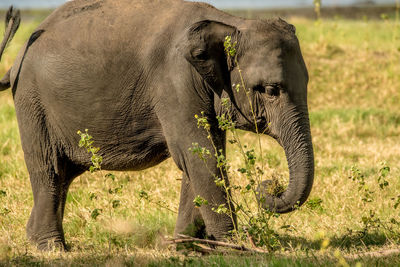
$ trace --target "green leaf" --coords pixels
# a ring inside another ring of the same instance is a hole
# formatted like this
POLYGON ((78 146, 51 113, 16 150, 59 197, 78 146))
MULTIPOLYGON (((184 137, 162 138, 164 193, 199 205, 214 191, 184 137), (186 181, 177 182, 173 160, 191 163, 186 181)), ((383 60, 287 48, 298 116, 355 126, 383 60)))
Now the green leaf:
POLYGON ((4 207, 0 213, 0 215, 4 215, 3 216, 8 214, 12 211, 11 210, 5 207, 4 207))
POLYGON ((225 180, 224 180, 220 178, 216 179, 214 180, 216 181, 214 181, 217 186, 219 187, 223 187, 225 184, 225 180))
POLYGON ((228 210, 225 206, 225 204, 222 204, 220 205, 216 208, 212 208, 213 211, 219 214, 227 214, 228 212, 228 210))
POLYGON ((245 168, 239 168, 237 171, 243 174, 247 172, 247 169, 245 168))
POLYGON ((97 195, 96 194, 91 192, 89 195, 89 198, 92 202, 93 199, 97 199, 97 195))
POLYGON ((99 215, 101 214, 102 210, 103 209, 96 209, 98 208, 94 209, 91 213, 91 218, 95 220, 96 220, 99 215))
POLYGON ((113 200, 112 202, 112 206, 114 209, 120 206, 120 200, 113 200))
POLYGON ((198 196, 196 196, 193 201, 193 202, 195 206, 196 207, 200 207, 204 205, 208 205, 208 201, 200 196, 199 194, 198 196))
POLYGON ((237 84, 235 88, 238 93, 240 89, 240 84, 237 84))
POLYGON ((105 176, 106 179, 112 179, 110 180, 115 181, 115 175, 111 173, 107 173, 105 176))
POLYGON ((144 199, 148 200, 149 198, 149 196, 147 192, 143 190, 142 189, 139 193, 139 197, 142 199, 144 199))

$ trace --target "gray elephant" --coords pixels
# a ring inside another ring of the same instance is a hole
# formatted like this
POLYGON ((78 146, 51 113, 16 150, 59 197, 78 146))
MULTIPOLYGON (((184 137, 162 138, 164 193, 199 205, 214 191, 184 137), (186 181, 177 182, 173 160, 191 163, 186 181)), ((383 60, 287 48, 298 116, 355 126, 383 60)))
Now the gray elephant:
MULTIPOLYGON (((224 111, 221 105, 222 98, 229 97, 232 104, 229 111, 239 129, 255 131, 254 120, 246 93, 232 89, 232 84, 240 82, 235 65, 224 53, 224 40, 227 35, 237 42, 237 59, 248 88, 259 130, 276 139, 284 148, 289 166, 290 178, 288 188, 280 196, 273 196, 261 189, 261 193, 265 198, 264 207, 279 213, 286 213, 305 202, 312 188, 314 173, 314 162, 307 103, 308 74, 293 27, 280 19, 262 20, 249 20, 229 15, 207 4, 177 0, 77 0, 68 2, 56 10, 37 28, 19 54, 10 70, 0 82, 0 90, 12 88, 23 151, 33 191, 34 204, 27 227, 28 238, 37 244, 40 249, 46 249, 50 240, 63 249, 65 244, 62 222, 68 188, 73 180, 88 169, 91 163, 86 151, 78 147, 77 130, 88 128, 93 136, 103 158, 102 168, 106 170, 141 170, 154 166, 171 156, 183 174, 179 210, 175 233, 181 233, 195 222, 203 222, 207 236, 222 240, 233 227, 234 223, 228 215, 213 212, 210 206, 228 203, 225 191, 215 185, 213 177, 198 157, 189 151, 193 142, 214 151, 203 129, 198 128, 194 116, 203 112, 210 120, 212 139, 217 148, 225 151, 226 137, 215 118, 224 111), (193 200, 197 194, 207 199, 210 205, 195 209, 193 200)), ((7 17, 9 21, 3 45, 10 41, 19 21, 19 14, 12 10, 7 17)), ((215 159, 210 158, 207 163, 214 175, 220 175, 215 159)))

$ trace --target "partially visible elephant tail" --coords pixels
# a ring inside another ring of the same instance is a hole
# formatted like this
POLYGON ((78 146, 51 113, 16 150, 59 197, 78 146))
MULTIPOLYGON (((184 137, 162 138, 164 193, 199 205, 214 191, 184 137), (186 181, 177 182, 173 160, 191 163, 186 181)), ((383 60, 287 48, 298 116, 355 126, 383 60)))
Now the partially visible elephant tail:
MULTIPOLYGON (((20 12, 19 10, 15 10, 12 5, 8 10, 6 15, 5 24, 5 32, 4 37, 0 46, 0 62, 4 51, 6 47, 11 41, 18 29, 20 24, 21 19, 20 12)), ((0 82, 0 91, 6 90, 7 89, 11 86, 10 81, 10 69, 0 82)))
POLYGON ((0 46, 0 60, 3 53, 8 43, 11 41, 19 27, 21 19, 20 12, 19 10, 15 10, 12 5, 8 10, 6 15, 5 24, 5 28, 6 28, 3 40, 0 46))
POLYGON ((6 90, 7 89, 11 87, 10 78, 10 76, 11 68, 6 74, 0 81, 0 91, 6 90))

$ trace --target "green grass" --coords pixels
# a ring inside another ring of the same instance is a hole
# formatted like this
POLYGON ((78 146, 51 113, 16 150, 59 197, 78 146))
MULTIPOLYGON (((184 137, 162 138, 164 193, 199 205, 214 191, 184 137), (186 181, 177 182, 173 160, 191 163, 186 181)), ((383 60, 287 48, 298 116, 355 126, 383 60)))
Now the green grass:
MULTIPOLYGON (((400 27, 392 20, 382 21, 323 20, 319 25, 310 20, 293 18, 310 76, 309 91, 309 105, 316 164, 315 181, 309 203, 296 211, 273 220, 271 227, 277 231, 281 245, 280 250, 269 256, 251 255, 245 256, 233 253, 203 257, 193 254, 186 256, 163 244, 163 237, 172 235, 177 215, 139 198, 139 192, 146 189, 155 201, 163 201, 173 209, 177 211, 181 175, 171 159, 156 167, 140 172, 116 173, 116 180, 111 186, 124 185, 121 193, 111 196, 107 192, 107 187, 101 175, 84 174, 72 184, 67 201, 64 222, 67 242, 71 250, 69 254, 40 253, 26 241, 25 228, 33 202, 28 175, 24 164, 11 92, 0 92, 0 265, 93 265, 208 266, 305 266, 333 266, 345 264, 339 258, 344 255, 350 265, 358 263, 369 266, 400 265, 400 256, 351 258, 361 253, 391 249, 400 246, 400 229, 386 229, 382 227, 369 227, 367 232, 361 233, 364 228, 363 217, 368 218, 371 209, 376 213, 375 217, 385 222, 393 218, 400 222, 400 208, 394 209, 394 198, 400 195, 400 61, 400 27), (353 166, 357 166, 365 178, 366 186, 373 191, 373 201, 369 203, 362 201, 363 193, 357 189, 359 184, 351 179, 353 166), (382 161, 392 168, 387 178, 390 186, 382 191, 378 186, 378 179, 382 161), (116 209, 110 209, 110 197, 118 199, 122 205, 116 209), (90 216, 95 209, 103 209, 96 221, 90 216), (321 250, 323 240, 329 240, 329 245, 321 250), (291 225, 289 229, 279 229, 283 225, 291 225)), ((288 177, 287 164, 282 150, 271 138, 263 137, 261 141, 267 170, 266 177, 278 177, 284 180, 288 177)), ((23 23, 12 44, 7 50, 0 65, 0 76, 10 67, 19 49, 39 22, 23 23)), ((234 166, 240 163, 233 146, 228 146, 228 156, 234 166)), ((253 134, 241 132, 242 138, 250 145, 256 146, 257 140, 253 134)), ((240 176, 233 176, 232 181, 241 183, 240 176)))

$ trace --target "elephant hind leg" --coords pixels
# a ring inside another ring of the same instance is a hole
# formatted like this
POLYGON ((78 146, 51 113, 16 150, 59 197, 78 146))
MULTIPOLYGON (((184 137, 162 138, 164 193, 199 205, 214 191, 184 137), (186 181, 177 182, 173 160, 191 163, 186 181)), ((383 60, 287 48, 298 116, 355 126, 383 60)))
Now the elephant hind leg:
POLYGON ((175 230, 175 236, 182 234, 198 238, 207 238, 206 229, 204 221, 202 217, 198 208, 196 208, 193 202, 195 195, 189 180, 185 174, 183 174, 182 180, 180 200, 178 216, 176 225, 175 230))
POLYGON ((82 173, 81 169, 74 166, 66 161, 60 161, 57 169, 50 163, 40 166, 32 166, 37 155, 27 155, 26 160, 31 182, 34 200, 34 204, 27 226, 27 235, 30 240, 37 245, 40 250, 49 250, 56 249, 65 250, 66 248, 62 223, 67 194, 69 186, 73 179, 78 175, 82 173))
POLYGON ((16 105, 22 145, 24 153, 25 161, 29 174, 33 194, 34 204, 27 226, 27 235, 30 240, 37 245, 40 250, 47 250, 55 248, 65 250, 65 242, 62 224, 64 209, 69 186, 74 178, 83 172, 82 168, 74 164, 65 156, 56 136, 51 133, 46 121, 46 117, 42 115, 41 110, 28 106, 21 114, 20 105, 16 105), (26 110, 34 110, 29 112, 26 110))

